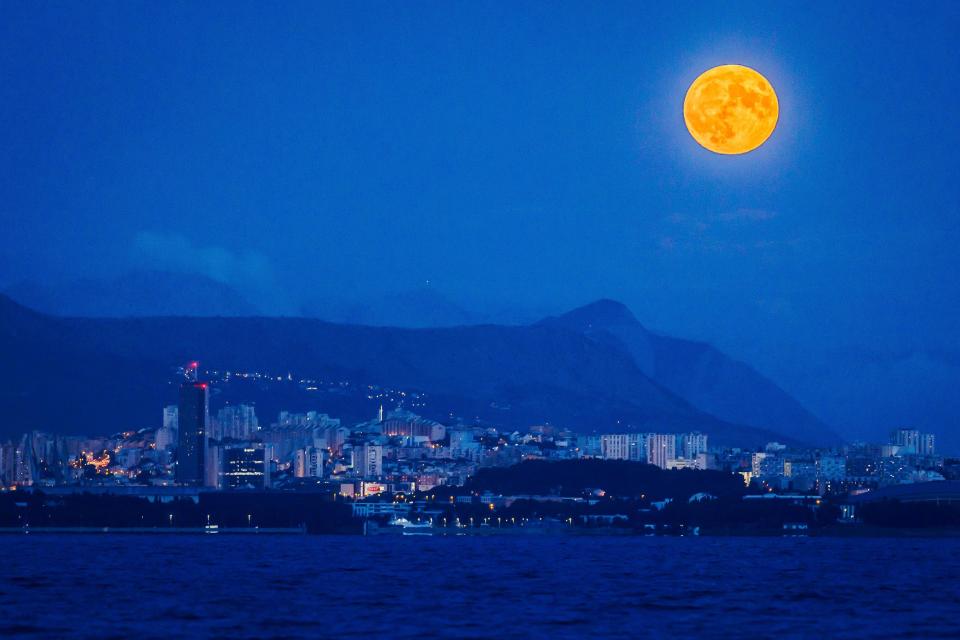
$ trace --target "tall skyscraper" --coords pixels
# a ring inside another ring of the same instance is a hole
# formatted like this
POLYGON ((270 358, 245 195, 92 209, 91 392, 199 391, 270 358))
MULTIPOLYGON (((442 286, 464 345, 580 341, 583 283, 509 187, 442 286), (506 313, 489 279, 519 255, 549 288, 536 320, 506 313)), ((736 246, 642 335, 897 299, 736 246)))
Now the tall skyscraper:
POLYGON ((206 477, 205 472, 207 451, 209 400, 208 384, 190 381, 182 384, 180 388, 178 411, 178 447, 176 477, 177 483, 197 485, 204 484, 206 477))

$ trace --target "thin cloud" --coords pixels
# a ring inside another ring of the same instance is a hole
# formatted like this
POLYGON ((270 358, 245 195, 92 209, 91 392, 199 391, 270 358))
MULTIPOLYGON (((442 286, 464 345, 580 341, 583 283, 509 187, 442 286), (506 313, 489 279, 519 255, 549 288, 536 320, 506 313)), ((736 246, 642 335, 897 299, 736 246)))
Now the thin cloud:
POLYGON ((198 246, 184 236, 177 234, 167 234, 145 231, 137 234, 134 240, 135 260, 144 267, 182 273, 197 273, 226 284, 235 285, 252 285, 258 287, 266 287, 273 282, 273 270, 268 258, 256 252, 236 252, 220 246, 198 246))
POLYGON ((774 219, 778 216, 777 212, 768 210, 758 209, 741 208, 731 212, 720 213, 716 217, 717 220, 726 222, 742 220, 749 221, 762 221, 774 219))
POLYGON ((775 239, 768 236, 771 230, 762 223, 778 218, 778 213, 772 210, 749 208, 740 208, 730 211, 703 214, 671 213, 665 217, 666 226, 657 240, 659 250, 673 252, 686 250, 701 253, 722 253, 729 252, 742 254, 777 251, 795 241, 791 239, 775 239))
POLYGON ((666 218, 672 225, 689 226, 704 229, 717 222, 735 222, 739 221, 758 222, 772 220, 778 217, 778 212, 770 210, 747 208, 741 208, 736 210, 717 213, 701 214, 671 213, 666 218))

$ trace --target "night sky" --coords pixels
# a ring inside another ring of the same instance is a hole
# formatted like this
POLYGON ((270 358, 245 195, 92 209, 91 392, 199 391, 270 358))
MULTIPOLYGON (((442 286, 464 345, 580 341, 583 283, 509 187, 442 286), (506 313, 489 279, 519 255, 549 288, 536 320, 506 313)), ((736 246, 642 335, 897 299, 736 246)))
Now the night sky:
POLYGON ((467 308, 562 309, 606 296, 626 302, 644 324, 671 334, 709 340, 799 389, 804 356, 817 353, 823 367, 830 349, 944 354, 945 389, 960 360, 960 259, 959 88, 960 3, 853 3, 367 3, 4 3, 0 12, 0 288, 27 279, 51 281, 147 268, 202 273, 234 287, 268 313, 293 313, 304 298, 352 292, 370 299, 427 283, 467 308), (769 79, 780 97, 780 122, 767 144, 744 156, 718 156, 698 146, 684 128, 681 106, 688 84, 705 69, 730 62, 754 67, 769 79))

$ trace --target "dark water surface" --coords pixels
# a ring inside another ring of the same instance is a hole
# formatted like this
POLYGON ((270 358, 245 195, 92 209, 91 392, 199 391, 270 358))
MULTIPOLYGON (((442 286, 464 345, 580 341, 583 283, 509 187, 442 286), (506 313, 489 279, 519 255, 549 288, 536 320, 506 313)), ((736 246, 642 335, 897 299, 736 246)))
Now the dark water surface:
POLYGON ((821 638, 960 637, 960 539, 645 538, 641 537, 402 537, 83 535, 33 535, 0 535, 0 637, 178 638, 183 637, 260 638, 389 638, 658 637, 821 638))

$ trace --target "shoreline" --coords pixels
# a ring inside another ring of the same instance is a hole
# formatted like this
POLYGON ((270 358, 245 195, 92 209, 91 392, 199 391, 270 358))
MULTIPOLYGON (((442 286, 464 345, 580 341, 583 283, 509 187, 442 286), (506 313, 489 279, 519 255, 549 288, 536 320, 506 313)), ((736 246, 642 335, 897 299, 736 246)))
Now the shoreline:
POLYGON ((337 535, 380 537, 573 537, 588 538, 592 537, 723 538, 889 538, 893 539, 914 538, 960 538, 960 528, 939 529, 905 528, 888 528, 851 524, 806 531, 802 533, 768 530, 751 531, 724 529, 701 531, 697 534, 656 533, 623 528, 541 528, 537 527, 467 528, 436 527, 411 530, 389 527, 371 527, 367 531, 345 532, 311 532, 304 527, 116 527, 111 526, 23 527, 0 527, 0 535, 114 534, 149 535, 337 535))
POLYGON ((221 534, 238 535, 307 535, 306 528, 264 527, 266 528, 252 527, 232 528, 194 527, 101 527, 92 526, 88 527, 0 527, 0 534, 17 535, 44 534, 107 534, 168 535, 217 535, 221 534))

